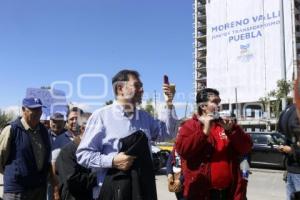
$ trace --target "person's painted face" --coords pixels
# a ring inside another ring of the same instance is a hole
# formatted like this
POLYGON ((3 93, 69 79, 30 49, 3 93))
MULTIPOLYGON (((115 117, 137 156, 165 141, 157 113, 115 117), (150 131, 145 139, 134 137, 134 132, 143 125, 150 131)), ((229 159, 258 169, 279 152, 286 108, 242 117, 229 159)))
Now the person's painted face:
POLYGON ((35 108, 29 109, 31 108, 23 107, 22 109, 23 113, 23 117, 28 125, 32 128, 34 128, 39 124, 41 115, 42 115, 42 109, 41 107, 35 108))
POLYGON ((121 95, 121 98, 129 103, 136 104, 141 104, 142 100, 143 92, 143 85, 141 81, 137 78, 131 75, 129 75, 129 80, 125 83, 123 85, 121 89, 121 91, 119 95, 121 95))

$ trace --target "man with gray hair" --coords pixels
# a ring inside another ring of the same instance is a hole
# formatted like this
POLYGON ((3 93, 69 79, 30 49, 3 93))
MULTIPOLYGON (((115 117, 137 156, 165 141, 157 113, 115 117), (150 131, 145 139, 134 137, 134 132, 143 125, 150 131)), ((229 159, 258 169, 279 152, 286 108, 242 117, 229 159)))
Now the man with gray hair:
POLYGON ((0 136, 0 170, 4 175, 4 200, 46 200, 46 195, 47 179, 50 167, 50 158, 51 150, 49 137, 47 129, 40 123, 40 119, 42 112, 42 103, 40 99, 31 97, 23 99, 22 111, 23 113, 21 118, 19 118, 4 128, 0 136))

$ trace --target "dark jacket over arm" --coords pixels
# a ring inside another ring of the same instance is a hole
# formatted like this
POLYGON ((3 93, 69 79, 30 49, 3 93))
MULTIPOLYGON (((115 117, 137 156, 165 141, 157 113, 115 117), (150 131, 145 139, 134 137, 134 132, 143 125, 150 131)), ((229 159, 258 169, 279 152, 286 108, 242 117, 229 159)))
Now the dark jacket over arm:
POLYGON ((56 161, 56 166, 59 183, 61 199, 64 200, 88 200, 92 199, 92 189, 96 184, 96 174, 92 173, 90 170, 83 167, 79 165, 76 161, 75 153, 78 146, 73 142, 71 142, 64 147, 63 147, 56 161))

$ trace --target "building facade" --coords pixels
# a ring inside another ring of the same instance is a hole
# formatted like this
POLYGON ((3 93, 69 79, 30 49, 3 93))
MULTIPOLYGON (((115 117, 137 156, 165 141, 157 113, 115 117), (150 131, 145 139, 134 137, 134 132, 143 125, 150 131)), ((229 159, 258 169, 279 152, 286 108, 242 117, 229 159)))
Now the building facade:
MULTIPOLYGON (((207 48, 207 21, 206 4, 208 0, 195 0, 194 3, 194 72, 194 90, 195 94, 201 89, 207 87, 208 83, 207 68, 207 48)), ((261 130, 274 130, 277 128, 275 126, 277 121, 276 117, 269 105, 263 105, 259 99, 255 101, 247 102, 239 102, 237 97, 235 102, 222 104, 221 106, 223 110, 228 110, 234 112, 237 116, 239 121, 244 127, 250 131, 261 130)), ((299 58, 300 52, 300 0, 291 0, 291 12, 293 17, 291 21, 293 29, 292 31, 293 65, 293 77, 296 78, 298 69, 297 66, 297 58, 299 58)), ((237 96, 237 92, 234 94, 237 96)))

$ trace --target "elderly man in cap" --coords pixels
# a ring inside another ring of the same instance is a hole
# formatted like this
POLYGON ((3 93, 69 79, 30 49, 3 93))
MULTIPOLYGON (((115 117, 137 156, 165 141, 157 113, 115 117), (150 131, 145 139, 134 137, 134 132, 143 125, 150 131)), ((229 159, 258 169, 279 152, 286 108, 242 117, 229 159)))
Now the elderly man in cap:
POLYGON ((3 200, 42 200, 46 199, 46 193, 47 179, 49 171, 51 150, 49 136, 46 128, 40 123, 40 119, 43 105, 39 98, 24 98, 22 105, 22 116, 4 128, 0 136, 0 172, 4 174, 4 191, 3 200))
MULTIPOLYGON (((49 134, 51 143, 52 151, 53 149, 53 144, 58 136, 62 134, 66 131, 65 126, 66 122, 65 121, 65 117, 62 113, 58 112, 54 112, 50 117, 50 125, 49 134)), ((50 179, 52 182, 48 184, 48 200, 54 199, 53 196, 53 191, 52 187, 55 185, 57 185, 57 180, 55 174, 55 169, 56 168, 52 167, 51 179, 50 179)))
POLYGON ((52 144, 55 141, 57 137, 66 131, 65 126, 66 121, 65 123, 64 115, 62 113, 56 112, 50 118, 50 128, 49 133, 50 131, 50 137, 52 144))
POLYGON ((52 171, 54 176, 53 183, 52 188, 53 186, 53 199, 55 200, 59 200, 60 198, 59 193, 59 189, 57 179, 55 175, 56 174, 55 163, 58 156, 62 148, 73 140, 76 135, 77 137, 80 133, 80 127, 81 119, 83 112, 80 108, 76 107, 71 107, 73 108, 69 109, 66 117, 67 119, 66 123, 67 129, 64 133, 59 135, 55 140, 52 145, 52 159, 51 157, 52 171))

